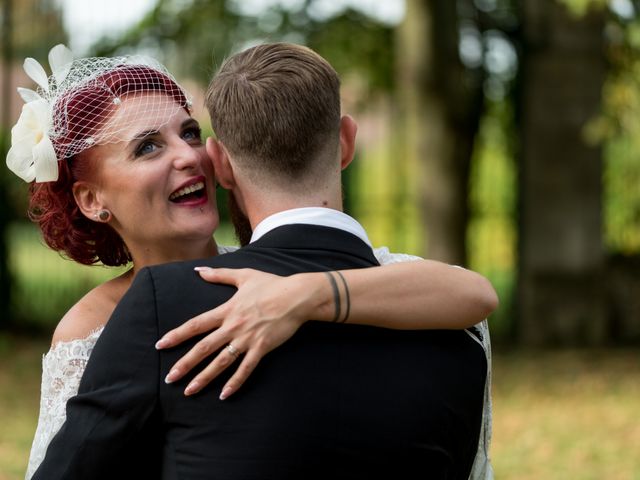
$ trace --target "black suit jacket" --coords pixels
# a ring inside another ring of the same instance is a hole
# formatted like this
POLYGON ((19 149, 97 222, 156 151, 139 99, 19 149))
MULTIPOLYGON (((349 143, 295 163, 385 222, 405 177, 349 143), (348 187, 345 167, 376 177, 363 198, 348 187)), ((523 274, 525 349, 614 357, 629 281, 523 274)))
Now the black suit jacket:
POLYGON ((223 303, 233 295, 235 288, 203 282, 192 268, 197 265, 238 268, 251 267, 283 275, 306 271, 369 267, 377 264, 370 248, 355 236, 337 229, 306 225, 293 225, 276 228, 256 242, 236 252, 200 261, 169 264, 142 269, 110 320, 95 347, 81 383, 79 394, 68 402, 67 421, 52 442, 33 480, 125 478, 206 479, 422 478, 437 479, 467 479, 478 443, 487 363, 482 348, 465 331, 406 331, 308 321, 290 340, 266 356, 239 392, 223 402, 217 398, 229 374, 224 375, 195 396, 185 398, 182 393, 192 375, 170 386, 163 381, 170 368, 197 340, 166 351, 155 351, 154 344, 161 335, 199 313, 223 303))

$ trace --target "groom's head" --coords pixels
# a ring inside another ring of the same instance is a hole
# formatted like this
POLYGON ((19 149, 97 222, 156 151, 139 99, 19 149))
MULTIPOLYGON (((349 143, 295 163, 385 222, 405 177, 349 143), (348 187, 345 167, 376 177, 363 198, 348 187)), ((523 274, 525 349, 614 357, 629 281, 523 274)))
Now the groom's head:
POLYGON ((206 102, 215 134, 240 168, 245 169, 253 181, 288 185, 292 182, 308 183, 310 175, 332 168, 339 144, 340 118, 340 82, 337 74, 328 62, 308 48, 294 44, 277 43, 260 45, 241 52, 227 59, 211 82, 207 94, 206 102))
MULTIPOLYGON (((318 190, 328 190, 328 186, 340 181, 340 172, 352 159, 356 127, 352 119, 340 115, 340 81, 338 75, 328 62, 309 48, 287 43, 273 43, 255 46, 239 53, 226 60, 212 80, 207 92, 206 103, 218 142, 211 141, 208 149, 214 158, 221 154, 228 158, 236 175, 240 175, 251 187, 273 192, 286 192, 293 195, 305 195, 318 190)), ((220 182, 226 186, 223 177, 220 182)))

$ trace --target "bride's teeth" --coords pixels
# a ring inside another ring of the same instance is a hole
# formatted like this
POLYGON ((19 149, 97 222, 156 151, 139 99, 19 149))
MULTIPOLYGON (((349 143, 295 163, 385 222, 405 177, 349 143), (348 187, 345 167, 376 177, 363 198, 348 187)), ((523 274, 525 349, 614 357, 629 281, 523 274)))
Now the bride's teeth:
POLYGON ((195 191, 200 190, 204 188, 204 184, 203 182, 199 182, 197 183, 181 189, 177 191, 170 195, 169 200, 173 200, 181 196, 186 195, 195 191))

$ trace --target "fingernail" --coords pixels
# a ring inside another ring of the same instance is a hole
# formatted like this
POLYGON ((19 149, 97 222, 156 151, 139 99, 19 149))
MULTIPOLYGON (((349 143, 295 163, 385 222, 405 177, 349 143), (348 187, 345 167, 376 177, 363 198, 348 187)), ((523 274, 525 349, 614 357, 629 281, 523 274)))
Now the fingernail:
POLYGON ((174 381, 176 376, 178 375, 179 371, 178 369, 174 369, 169 372, 169 373, 165 378, 165 383, 169 384, 173 382, 174 381))
POLYGON ((167 346, 168 346, 168 340, 164 338, 163 338, 156 342, 155 347, 157 349, 161 349, 167 346))
POLYGON ((224 387, 219 397, 220 400, 224 400, 232 393, 233 389, 230 387, 224 387))
POLYGON ((184 393, 186 394, 184 395, 190 395, 196 392, 199 386, 198 382, 196 382, 194 381, 187 386, 184 393))
POLYGON ((212 270, 210 267, 202 266, 197 266, 193 268, 195 269, 193 270, 200 272, 212 270))

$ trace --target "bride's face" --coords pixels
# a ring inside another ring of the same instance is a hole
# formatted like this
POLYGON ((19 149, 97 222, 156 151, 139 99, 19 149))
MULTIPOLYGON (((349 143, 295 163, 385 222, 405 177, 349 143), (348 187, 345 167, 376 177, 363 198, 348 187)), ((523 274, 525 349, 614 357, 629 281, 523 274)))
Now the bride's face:
POLYGON ((181 251, 197 248, 205 242, 210 242, 219 220, 215 197, 215 184, 213 166, 205 151, 198 122, 168 96, 161 94, 146 94, 124 98, 105 128, 118 130, 125 125, 130 129, 130 140, 98 146, 91 150, 96 162, 99 201, 112 213, 111 224, 120 234, 135 258, 136 251, 152 252, 153 261, 166 261, 179 258, 181 251), (140 115, 142 108, 150 115, 140 115))

